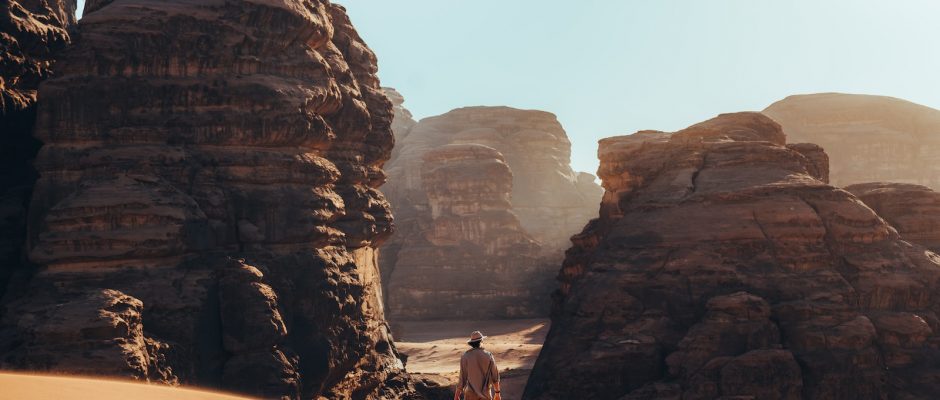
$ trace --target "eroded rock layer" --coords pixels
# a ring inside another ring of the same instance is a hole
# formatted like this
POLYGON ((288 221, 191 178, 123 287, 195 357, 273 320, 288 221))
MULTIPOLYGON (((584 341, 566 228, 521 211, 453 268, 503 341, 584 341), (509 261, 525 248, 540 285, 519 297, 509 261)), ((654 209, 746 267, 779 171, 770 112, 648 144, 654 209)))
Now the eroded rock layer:
POLYGON ((918 185, 897 183, 868 183, 848 186, 844 189, 856 196, 877 213, 899 232, 903 239, 926 247, 936 252, 940 252, 940 194, 926 187, 918 185))
MULTIPOLYGON (((503 280, 501 290, 483 284, 476 291, 468 284, 461 285, 462 295, 498 302, 513 297, 521 299, 528 293, 545 293, 551 290, 551 272, 546 279, 533 277, 531 263, 514 261, 522 257, 528 259, 535 255, 543 258, 537 270, 546 271, 556 267, 562 258, 562 251, 570 245, 569 238, 597 213, 597 204, 601 191, 590 174, 574 172, 570 166, 570 142, 556 118, 550 113, 501 107, 468 107, 454 110, 442 115, 423 119, 404 134, 397 133, 396 153, 388 165, 389 181, 385 190, 396 213, 398 232, 382 249, 382 266, 393 317, 422 318, 439 318, 438 314, 410 312, 398 314, 400 310, 421 310, 431 306, 420 300, 429 289, 421 282, 411 280, 425 273, 428 279, 458 280, 445 258, 417 261, 410 255, 427 251, 427 240, 436 236, 432 221, 440 217, 431 215, 434 201, 426 180, 429 165, 424 156, 447 145, 468 144, 482 145, 494 149, 497 157, 504 160, 509 170, 509 197, 503 200, 504 192, 490 191, 485 194, 499 196, 490 200, 468 190, 453 190, 445 196, 469 196, 445 200, 469 205, 478 202, 474 207, 484 209, 493 201, 506 201, 506 212, 516 215, 522 231, 538 243, 538 252, 504 253, 509 247, 494 248, 497 253, 477 253, 480 260, 501 258, 507 261, 471 274, 485 276, 496 273, 513 279, 531 276, 523 281, 503 280), (405 304, 395 304, 394 298, 412 300, 405 304), (400 298, 394 291, 408 291, 400 298), (549 286, 539 288, 532 286, 545 283, 549 286)), ((529 306, 539 302, 526 301, 519 303, 505 303, 497 316, 543 316, 544 306, 529 306)), ((516 243, 515 231, 491 230, 486 234, 497 235, 489 240, 516 243)), ((487 225, 497 226, 505 222, 504 214, 480 213, 476 219, 497 218, 487 225)), ((439 286, 432 297, 453 294, 455 289, 439 286)), ((472 311, 477 306, 468 304, 454 316, 472 311)), ((459 274, 464 280, 471 266, 466 263, 459 274)), ((475 245, 468 245, 467 249, 483 250, 475 245)), ((441 246, 437 252, 450 251, 441 246)), ((471 253, 460 256, 470 260, 471 253)))
POLYGON ((35 119, 37 92, 40 82, 51 75, 55 54, 64 48, 71 39, 68 30, 75 22, 75 0, 28 1, 8 0, 0 4, 0 299, 12 274, 23 269, 26 263, 24 247, 27 207, 31 191, 37 175, 31 164, 39 147, 39 142, 31 135, 35 119))
POLYGON ((781 124, 792 141, 815 143, 823 147, 831 159, 832 183, 838 186, 869 182, 898 182, 924 185, 936 189, 940 187, 940 110, 927 107, 891 97, 832 93, 791 96, 768 107, 762 112, 781 124))
POLYGON ((392 149, 392 106, 378 86, 375 57, 354 30, 343 8, 324 0, 224 1, 91 1, 79 26, 80 38, 58 60, 59 74, 41 86, 36 136, 44 142, 35 164, 41 175, 33 195, 28 218, 31 261, 43 266, 4 306, 0 360, 3 367, 117 375, 160 382, 213 386, 269 398, 319 398, 391 399, 418 397, 394 348, 383 313, 376 249, 390 232, 391 212, 377 186, 385 180, 381 167, 392 149))
POLYGON ((540 260, 540 246, 522 228, 516 215, 512 213, 509 197, 512 186, 512 174, 502 155, 492 148, 475 144, 443 145, 426 153, 422 170, 422 184, 427 195, 429 210, 427 217, 419 221, 423 228, 421 235, 410 237, 409 243, 397 253, 398 267, 388 287, 389 313, 401 319, 486 319, 530 316, 537 313, 547 314, 554 268, 540 260))
POLYGON ((567 253, 549 335, 526 388, 525 399, 585 398, 600 399, 700 399, 733 398, 792 399, 931 398, 938 390, 940 283, 940 257, 922 247, 900 240, 897 231, 850 193, 824 184, 816 151, 804 146, 789 146, 779 125, 759 113, 727 114, 675 133, 645 132, 600 141, 600 175, 606 189, 599 218, 588 225, 567 253))
MULTIPOLYGON (((392 129, 396 143, 401 143, 411 130, 417 123, 413 118, 412 113, 403 105, 405 101, 404 97, 396 89, 388 87, 381 88, 393 105, 394 115, 392 125, 392 129)), ((396 159, 402 148, 400 145, 393 148, 391 159, 396 159)))

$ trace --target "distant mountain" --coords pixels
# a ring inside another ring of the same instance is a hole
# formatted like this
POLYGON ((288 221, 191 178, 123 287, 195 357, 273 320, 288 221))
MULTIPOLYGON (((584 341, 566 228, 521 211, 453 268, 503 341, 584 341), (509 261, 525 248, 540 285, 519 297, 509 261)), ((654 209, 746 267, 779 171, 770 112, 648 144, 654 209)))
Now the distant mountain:
POLYGON ((806 142, 815 143, 823 147, 830 158, 830 170, 832 185, 843 186, 858 183, 878 181, 913 183, 940 189, 940 110, 891 97, 834 93, 790 96, 769 106, 762 112, 782 125, 790 143, 806 142))

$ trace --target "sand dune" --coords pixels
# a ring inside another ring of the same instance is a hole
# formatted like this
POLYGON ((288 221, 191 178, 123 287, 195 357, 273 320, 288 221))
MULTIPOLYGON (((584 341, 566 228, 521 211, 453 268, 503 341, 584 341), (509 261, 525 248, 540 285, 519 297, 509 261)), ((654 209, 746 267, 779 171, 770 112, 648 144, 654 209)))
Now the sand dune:
POLYGON ((244 400, 250 398, 206 391, 129 381, 108 380, 89 377, 75 377, 10 373, 0 373, 0 400, 58 400, 81 399, 110 400, 163 400, 167 399, 178 400, 244 400))

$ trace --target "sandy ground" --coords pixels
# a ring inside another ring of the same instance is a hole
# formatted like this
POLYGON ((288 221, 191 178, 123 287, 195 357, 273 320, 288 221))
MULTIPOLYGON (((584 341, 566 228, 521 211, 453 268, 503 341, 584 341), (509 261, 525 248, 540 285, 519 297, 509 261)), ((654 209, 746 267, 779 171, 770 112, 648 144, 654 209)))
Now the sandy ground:
POLYGON ((493 353, 501 372, 503 400, 516 400, 521 398, 521 393, 549 328, 549 319, 527 319, 521 320, 402 322, 393 323, 397 349, 408 356, 407 370, 412 373, 443 375, 454 383, 459 372, 459 358, 468 348, 466 341, 472 331, 479 330, 488 337, 484 342, 484 348, 493 353))
MULTIPOLYGON (((520 400, 522 391, 548 330, 549 319, 529 319, 522 320, 399 322, 394 325, 397 349, 408 356, 407 370, 412 373, 435 375, 443 377, 454 384, 459 370, 459 358, 468 347, 466 341, 471 331, 480 330, 488 336, 483 346, 494 354, 501 374, 503 400, 520 400)), ((184 388, 116 380, 108 380, 86 377, 71 377, 59 375, 42 375, 11 373, 0 373, 0 400, 61 400, 84 399, 109 400, 159 400, 163 399, 184 400, 243 400, 249 398, 232 395, 184 388)))
POLYGON ((72 377, 49 375, 36 375, 12 373, 0 373, 0 400, 73 400, 84 399, 107 400, 160 400, 164 399, 183 400, 244 400, 249 398, 230 395, 154 384, 138 383, 128 381, 108 380, 84 377, 72 377))

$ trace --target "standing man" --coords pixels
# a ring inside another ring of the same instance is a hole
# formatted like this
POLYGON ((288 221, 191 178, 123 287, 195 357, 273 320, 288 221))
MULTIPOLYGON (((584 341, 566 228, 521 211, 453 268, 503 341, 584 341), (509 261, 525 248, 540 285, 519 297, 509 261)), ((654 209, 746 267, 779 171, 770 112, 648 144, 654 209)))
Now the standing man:
POLYGON ((460 362, 460 372, 458 385, 455 394, 455 400, 460 400, 460 395, 464 392, 464 400, 501 400, 499 374, 493 355, 481 347, 482 340, 486 338, 480 331, 473 331, 467 343, 472 347, 462 355, 460 362))

